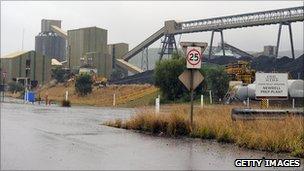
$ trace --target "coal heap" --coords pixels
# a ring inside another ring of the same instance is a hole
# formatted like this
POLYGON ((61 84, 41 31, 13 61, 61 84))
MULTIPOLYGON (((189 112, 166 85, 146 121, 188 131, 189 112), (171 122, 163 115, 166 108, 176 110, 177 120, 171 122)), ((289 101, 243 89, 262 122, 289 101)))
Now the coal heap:
POLYGON ((276 59, 277 58, 262 55, 258 57, 254 58, 246 57, 241 57, 239 58, 227 56, 220 56, 213 59, 209 60, 210 63, 213 63, 221 65, 226 65, 229 63, 233 63, 239 60, 247 61, 251 63, 251 67, 257 71, 266 72, 274 72, 272 71, 280 72, 289 72, 289 73, 293 79, 297 79, 298 77, 298 73, 300 73, 300 78, 304 80, 304 54, 303 54, 294 60, 293 59, 286 56, 276 59))

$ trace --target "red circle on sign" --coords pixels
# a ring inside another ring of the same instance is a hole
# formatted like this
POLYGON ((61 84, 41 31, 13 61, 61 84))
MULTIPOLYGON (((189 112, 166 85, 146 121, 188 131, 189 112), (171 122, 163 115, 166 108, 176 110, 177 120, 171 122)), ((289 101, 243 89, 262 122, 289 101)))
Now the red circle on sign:
POLYGON ((195 65, 199 63, 201 59, 201 55, 199 51, 195 49, 193 49, 189 51, 187 55, 187 60, 191 65, 195 65), (194 52, 198 53, 199 56, 197 62, 193 63, 191 62, 193 61, 188 58, 192 57, 188 55, 192 52, 194 52))

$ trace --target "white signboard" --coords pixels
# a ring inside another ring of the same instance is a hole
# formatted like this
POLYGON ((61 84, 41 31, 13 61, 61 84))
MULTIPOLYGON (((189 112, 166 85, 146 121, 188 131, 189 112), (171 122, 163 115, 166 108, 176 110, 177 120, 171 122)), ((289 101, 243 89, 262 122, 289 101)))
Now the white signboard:
POLYGON ((187 67, 189 69, 200 69, 201 67, 202 55, 201 51, 201 47, 193 47, 189 46, 191 47, 187 47, 187 55, 186 53, 187 67))
POLYGON ((288 74, 286 73, 256 73, 256 98, 259 99, 265 98, 270 99, 287 99, 288 95, 288 86, 287 82, 288 78, 288 74))

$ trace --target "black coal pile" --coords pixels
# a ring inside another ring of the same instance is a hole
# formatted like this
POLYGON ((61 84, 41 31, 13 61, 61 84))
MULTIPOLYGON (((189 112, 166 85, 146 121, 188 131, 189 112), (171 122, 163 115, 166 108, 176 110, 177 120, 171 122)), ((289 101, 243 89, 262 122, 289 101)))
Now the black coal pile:
POLYGON ((225 65, 229 63, 233 63, 237 61, 238 59, 234 57, 228 56, 216 56, 218 57, 209 60, 210 63, 213 63, 221 65, 225 65))
POLYGON ((251 62, 251 67, 257 71, 266 72, 274 72, 272 71, 281 72, 288 72, 291 76, 292 78, 297 79, 299 75, 301 79, 304 79, 304 54, 303 54, 294 60, 293 59, 286 56, 285 56, 281 58, 277 59, 273 57, 265 56, 261 55, 261 56, 255 58, 245 57, 236 58, 234 57, 220 56, 216 58, 209 60, 210 63, 213 63, 221 65, 226 65, 230 63, 233 63, 239 60, 241 60, 251 62))

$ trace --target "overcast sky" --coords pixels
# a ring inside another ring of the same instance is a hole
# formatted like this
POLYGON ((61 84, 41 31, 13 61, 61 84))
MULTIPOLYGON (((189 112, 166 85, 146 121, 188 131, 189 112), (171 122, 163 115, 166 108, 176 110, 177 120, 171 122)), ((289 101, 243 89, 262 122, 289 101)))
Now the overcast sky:
MULTIPOLYGON (((41 23, 41 19, 55 19, 62 20, 62 29, 67 30, 83 27, 94 26, 100 27, 108 30, 108 43, 113 43, 124 42, 129 44, 131 49, 137 45, 164 25, 164 21, 173 19, 178 21, 182 21, 237 14, 267 10, 299 6, 303 5, 303 1, 235 1, 213 1, 166 1, 146 1, 142 2, 136 1, 118 1, 114 2, 98 1, 66 1, 62 2, 56 1, 34 1, 30 2, 20 1, 1 1, 1 57, 2 55, 22 49, 22 33, 24 28, 24 50, 33 50, 35 46, 35 37, 40 31, 41 23)), ((247 51, 262 51, 263 45, 276 45, 278 25, 272 25, 247 28, 227 30, 224 31, 224 38, 226 42, 247 51)), ((303 50, 303 22, 292 23, 293 34, 295 49, 303 50)), ((182 41, 210 41, 211 32, 189 34, 180 36, 182 41)), ((282 38, 282 42, 280 46, 280 50, 289 50, 290 47, 287 27, 283 27, 282 38)), ((215 34, 215 44, 219 42, 219 34, 215 34)), ((160 42, 156 42, 151 46, 160 47, 160 42)))

